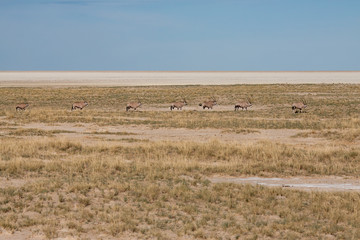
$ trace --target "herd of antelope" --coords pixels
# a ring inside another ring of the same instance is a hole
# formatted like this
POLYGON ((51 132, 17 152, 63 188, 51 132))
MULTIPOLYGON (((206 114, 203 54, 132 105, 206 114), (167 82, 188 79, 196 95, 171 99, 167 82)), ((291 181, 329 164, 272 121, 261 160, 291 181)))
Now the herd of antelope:
MULTIPOLYGON (((245 101, 240 101, 235 104, 234 109, 236 111, 240 109, 245 110, 252 106, 252 101, 248 98, 247 97, 245 101)), ((294 113, 302 113, 303 111, 307 106, 307 102, 304 100, 300 101, 302 102, 296 102, 292 104, 292 109, 294 113)), ((211 97, 211 100, 205 101, 199 104, 203 109, 213 109, 214 106, 217 105, 217 101, 215 97, 211 97)), ((182 110, 182 108, 188 104, 184 97, 180 102, 175 102, 170 105, 170 109, 171 111, 176 108, 178 110, 182 110)), ((138 101, 132 102, 127 103, 126 107, 126 111, 128 111, 132 108, 135 112, 142 104, 141 102, 138 98, 138 101)), ((88 104, 85 100, 81 102, 75 102, 72 104, 71 111, 78 109, 82 110, 84 108, 89 105, 88 104)), ((22 103, 17 105, 16 106, 16 111, 23 110, 24 110, 29 107, 29 103, 22 103)))

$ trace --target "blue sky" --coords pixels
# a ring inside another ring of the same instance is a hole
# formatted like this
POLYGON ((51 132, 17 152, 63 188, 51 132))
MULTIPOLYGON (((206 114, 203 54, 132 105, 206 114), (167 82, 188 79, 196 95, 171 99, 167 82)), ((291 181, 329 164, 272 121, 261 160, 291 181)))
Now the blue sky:
POLYGON ((277 71, 360 70, 360 1, 356 0, 166 0, 5 0, 0 0, 0 70, 141 70, 192 71, 277 71))

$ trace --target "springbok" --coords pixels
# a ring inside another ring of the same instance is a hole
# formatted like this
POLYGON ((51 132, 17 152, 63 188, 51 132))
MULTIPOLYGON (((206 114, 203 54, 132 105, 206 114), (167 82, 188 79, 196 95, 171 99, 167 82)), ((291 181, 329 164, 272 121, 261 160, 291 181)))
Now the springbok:
POLYGON ((182 110, 182 107, 187 105, 187 100, 186 102, 185 98, 182 98, 182 101, 178 102, 175 102, 171 104, 170 109, 171 111, 176 108, 178 109, 176 110, 182 110))
POLYGON ((81 110, 85 107, 88 106, 88 103, 84 101, 85 102, 76 102, 72 104, 71 112, 72 111, 77 109, 77 108, 81 110))
POLYGON ((128 111, 130 109, 134 109, 134 111, 138 109, 136 108, 139 108, 142 104, 138 98, 138 102, 131 102, 127 103, 126 107, 126 111, 128 111))
POLYGON ((252 106, 252 103, 250 99, 248 98, 247 97, 246 101, 237 102, 235 105, 235 111, 239 110, 240 107, 243 111, 244 109, 247 110, 247 108, 252 106))
POLYGON ((27 103, 24 103, 16 105, 16 111, 20 110, 24 110, 30 105, 27 103))
POLYGON ((294 113, 298 113, 299 111, 301 113, 303 110, 304 109, 307 107, 307 103, 303 98, 302 102, 293 103, 292 106, 292 110, 294 110, 294 113))
POLYGON ((213 106, 217 105, 217 101, 216 101, 215 97, 212 97, 212 100, 203 102, 204 103, 201 103, 198 105, 203 107, 204 110, 205 108, 212 109, 213 107, 213 106))

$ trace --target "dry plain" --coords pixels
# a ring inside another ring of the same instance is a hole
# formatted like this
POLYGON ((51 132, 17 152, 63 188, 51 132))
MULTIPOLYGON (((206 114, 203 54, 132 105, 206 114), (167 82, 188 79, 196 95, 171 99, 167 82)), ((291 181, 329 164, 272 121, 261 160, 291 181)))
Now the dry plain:
POLYGON ((342 83, 353 84, 360 83, 360 71, 324 71, 320 72, 314 71, 291 72, 271 71, 256 72, 248 71, 235 71, 231 72, 215 71, 211 72, 207 71, 167 71, 72 71, 0 71, 0 87, 21 87, 30 86, 34 87, 49 86, 64 86, 143 86, 178 85, 225 85, 248 84, 323 84, 342 83))
MULTIPOLYGON (((360 235, 360 177, 360 85, 340 82, 351 75, 353 83, 357 83, 359 73, 328 73, 319 78, 313 77, 321 82, 299 83, 295 79, 303 79, 304 75, 287 72, 287 83, 291 82, 292 76, 297 84, 240 84, 239 79, 232 83, 216 80, 216 73, 197 78, 193 73, 192 80, 183 85, 166 86, 174 75, 168 74, 162 85, 154 74, 136 73, 145 81, 139 86, 132 80, 133 86, 91 80, 88 87, 86 79, 61 82, 61 76, 53 74, 53 81, 45 85, 46 79, 32 78, 33 83, 22 86, 18 79, 0 77, 0 239, 300 239, 358 239, 360 235), (253 105, 248 111, 234 111, 234 102, 248 97, 252 99, 253 105), (309 105, 305 113, 294 114, 291 109, 291 103, 305 98, 309 105), (217 97, 218 105, 211 110, 204 110, 197 104, 213 96, 217 97), (169 109, 171 102, 181 99, 185 97, 189 104, 181 111, 169 109), (125 111, 126 102, 139 99, 143 104, 139 111, 125 111), (70 111, 72 102, 86 100, 90 105, 83 110, 70 111), (31 106, 25 111, 15 111, 15 104, 27 101, 31 106), (324 80, 338 79, 337 84, 323 84, 324 80), (212 82, 203 86, 209 75, 212 82)), ((223 74, 222 79, 231 79, 223 74)))

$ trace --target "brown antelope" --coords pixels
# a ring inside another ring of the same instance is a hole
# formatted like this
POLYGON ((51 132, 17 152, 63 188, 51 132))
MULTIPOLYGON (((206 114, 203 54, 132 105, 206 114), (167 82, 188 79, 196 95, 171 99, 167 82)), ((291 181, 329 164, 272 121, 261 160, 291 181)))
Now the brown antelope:
POLYGON ((88 104, 87 102, 76 102, 72 104, 71 112, 72 110, 76 110, 77 108, 81 110, 85 107, 89 105, 88 104))
POLYGON ((247 98, 247 101, 242 101, 235 104, 235 111, 239 110, 240 107, 243 111, 244 109, 247 110, 247 108, 252 106, 252 104, 249 98, 247 98))
POLYGON ((16 105, 16 111, 20 110, 24 110, 30 105, 26 103, 23 103, 21 104, 16 105))
POLYGON ((187 100, 186 102, 185 98, 182 98, 182 101, 178 102, 171 103, 173 104, 170 106, 170 107, 171 112, 173 109, 177 108, 177 110, 182 110, 182 107, 187 105, 187 100))
POLYGON ((129 102, 126 106, 126 111, 129 111, 127 110, 132 109, 137 110, 137 108, 139 108, 142 104, 139 99, 138 102, 129 102))
POLYGON ((198 105, 203 107, 204 110, 205 108, 212 109, 213 107, 213 106, 217 105, 217 101, 216 101, 215 97, 212 97, 212 100, 203 102, 204 103, 201 103, 198 105))
POLYGON ((292 106, 292 110, 294 110, 294 113, 299 113, 300 111, 300 114, 303 110, 304 109, 307 107, 307 103, 303 98, 302 102, 293 103, 292 106))
POLYGON ((250 99, 248 98, 246 98, 246 101, 238 102, 235 104, 235 112, 237 109, 238 111, 240 107, 243 111, 245 109, 247 112, 247 108, 252 106, 252 103, 250 99))

